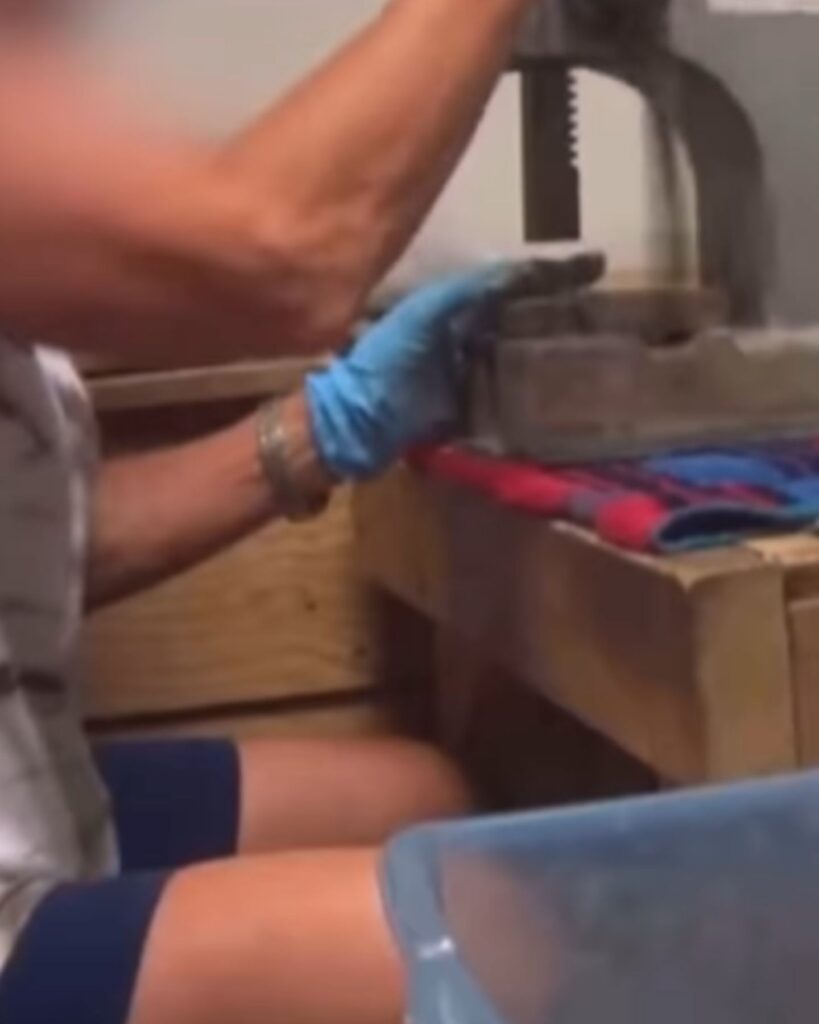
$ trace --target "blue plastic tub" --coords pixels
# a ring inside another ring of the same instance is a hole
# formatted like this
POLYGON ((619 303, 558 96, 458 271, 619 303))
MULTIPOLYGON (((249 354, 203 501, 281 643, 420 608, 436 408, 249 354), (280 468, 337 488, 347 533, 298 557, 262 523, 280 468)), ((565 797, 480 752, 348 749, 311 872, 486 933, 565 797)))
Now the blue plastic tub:
POLYGON ((616 802, 579 809, 423 827, 398 838, 386 852, 383 877, 386 904, 410 972, 410 1016, 414 1024, 811 1024, 819 1022, 819 774, 679 795, 616 802))

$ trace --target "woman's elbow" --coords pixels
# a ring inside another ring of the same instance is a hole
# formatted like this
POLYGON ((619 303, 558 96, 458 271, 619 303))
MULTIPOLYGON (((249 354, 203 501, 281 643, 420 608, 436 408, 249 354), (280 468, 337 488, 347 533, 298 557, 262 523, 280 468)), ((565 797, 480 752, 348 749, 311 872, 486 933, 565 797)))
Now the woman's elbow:
POLYGON ((368 255, 368 233, 365 226, 343 223, 342 218, 318 210, 276 209, 267 204, 261 212, 249 214, 237 235, 238 244, 230 277, 234 280, 240 305, 244 303, 257 322, 263 324, 269 343, 276 344, 290 352, 308 354, 337 349, 347 343, 362 313, 372 284, 368 255))

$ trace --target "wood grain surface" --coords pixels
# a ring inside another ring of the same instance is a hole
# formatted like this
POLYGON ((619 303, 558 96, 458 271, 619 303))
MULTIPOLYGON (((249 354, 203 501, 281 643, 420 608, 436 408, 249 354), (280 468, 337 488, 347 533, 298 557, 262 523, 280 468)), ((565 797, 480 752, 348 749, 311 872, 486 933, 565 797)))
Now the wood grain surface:
POLYGON ((425 480, 404 469, 359 493, 357 519, 362 564, 373 580, 441 625, 459 632, 505 669, 672 782, 692 782, 738 777, 790 769, 797 765, 783 571, 755 551, 734 548, 671 559, 641 557, 613 549, 583 531, 502 508, 465 491, 425 480))
POLYGON ((393 720, 384 709, 380 694, 375 691, 363 691, 354 695, 339 695, 328 699, 277 704, 273 703, 266 707, 255 705, 229 713, 191 713, 153 718, 149 720, 121 720, 91 723, 91 732, 94 737, 128 740, 134 738, 150 737, 171 739, 182 736, 205 737, 229 737, 239 740, 262 738, 336 737, 357 738, 386 735, 393 733, 393 720))
POLYGON ((198 568, 144 594, 96 614, 88 622, 83 649, 90 683, 88 710, 93 717, 106 718, 328 693, 369 688, 378 673, 378 659, 366 589, 356 571, 352 546, 349 493, 341 491, 324 517, 303 526, 273 525, 198 568))
POLYGON ((321 364, 322 359, 290 359, 239 362, 231 365, 103 376, 89 380, 89 387, 96 409, 101 413, 134 409, 142 410, 166 406, 200 405, 244 398, 259 398, 288 392, 298 386, 307 372, 321 364))

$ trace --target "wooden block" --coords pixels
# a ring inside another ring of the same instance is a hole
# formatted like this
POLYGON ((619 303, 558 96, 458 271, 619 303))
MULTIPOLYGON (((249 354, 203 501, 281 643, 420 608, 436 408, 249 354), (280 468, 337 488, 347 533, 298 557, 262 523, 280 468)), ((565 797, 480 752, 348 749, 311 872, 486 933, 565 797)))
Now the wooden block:
POLYGON ((781 567, 785 575, 786 601, 798 601, 806 598, 819 597, 819 537, 811 533, 798 533, 791 535, 746 542, 745 547, 761 554, 766 561, 781 567))
POLYGON ((805 766, 819 766, 819 595, 794 602, 789 610, 794 686, 795 718, 801 764, 805 766))
POLYGON ((698 699, 704 728, 705 779, 716 781, 798 768, 799 760, 783 574, 773 566, 764 566, 751 571, 720 574, 705 578, 688 594, 694 617, 692 637, 694 660, 692 679, 698 699))
POLYGON ((796 756, 782 569, 741 548, 671 559, 645 558, 615 550, 582 531, 505 509, 463 490, 425 480, 403 469, 360 491, 356 509, 361 562, 371 578, 414 607, 479 644, 500 665, 667 778, 682 782, 739 777, 796 767, 796 756))
POLYGON ((148 592, 91 616, 83 643, 90 685, 88 712, 92 717, 109 718, 271 699, 352 691, 371 687, 379 673, 377 644, 366 590, 356 572, 352 542, 349 493, 340 492, 323 518, 299 527, 275 524, 194 570, 148 592))
POLYGON ((101 414, 134 409, 141 410, 160 407, 200 405, 246 398, 258 398, 285 393, 296 388, 308 371, 321 364, 321 359, 289 359, 239 362, 227 365, 149 372, 119 374, 94 378, 87 383, 96 408, 101 414))
POLYGON ((336 737, 361 738, 391 734, 393 724, 374 695, 364 693, 352 699, 342 698, 332 702, 322 700, 314 707, 303 704, 295 708, 286 705, 278 710, 274 707, 230 714, 175 716, 166 720, 156 719, 149 722, 126 722, 91 725, 91 734, 98 737, 127 739, 141 737, 171 738, 183 736, 226 736, 240 740, 260 738, 336 737))

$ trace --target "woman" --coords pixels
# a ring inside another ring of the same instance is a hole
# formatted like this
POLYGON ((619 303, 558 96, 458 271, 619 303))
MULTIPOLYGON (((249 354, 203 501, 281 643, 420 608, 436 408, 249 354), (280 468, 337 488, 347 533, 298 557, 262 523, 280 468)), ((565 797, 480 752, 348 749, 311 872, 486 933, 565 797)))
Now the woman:
POLYGON ((52 33, 57 4, 0 0, 0 327, 8 339, 0 345, 0 1015, 3 1024, 319 1024, 385 1024, 402 1016, 402 977, 385 925, 376 885, 377 847, 391 831, 416 819, 462 812, 468 801, 458 776, 435 752, 396 741, 365 745, 188 743, 89 750, 76 714, 71 654, 82 606, 133 592, 201 559, 279 514, 299 519, 320 509, 335 481, 376 474, 407 445, 447 422, 453 410, 453 364, 473 311, 511 284, 518 271, 500 268, 434 285, 407 300, 301 391, 218 434, 173 451, 97 465, 87 407, 65 356, 33 347, 33 337, 61 347, 201 359, 324 349, 344 341, 368 291, 402 249, 438 193, 471 134, 528 0, 393 0, 362 34, 240 137, 215 150, 157 136, 137 126, 73 61, 52 33))

